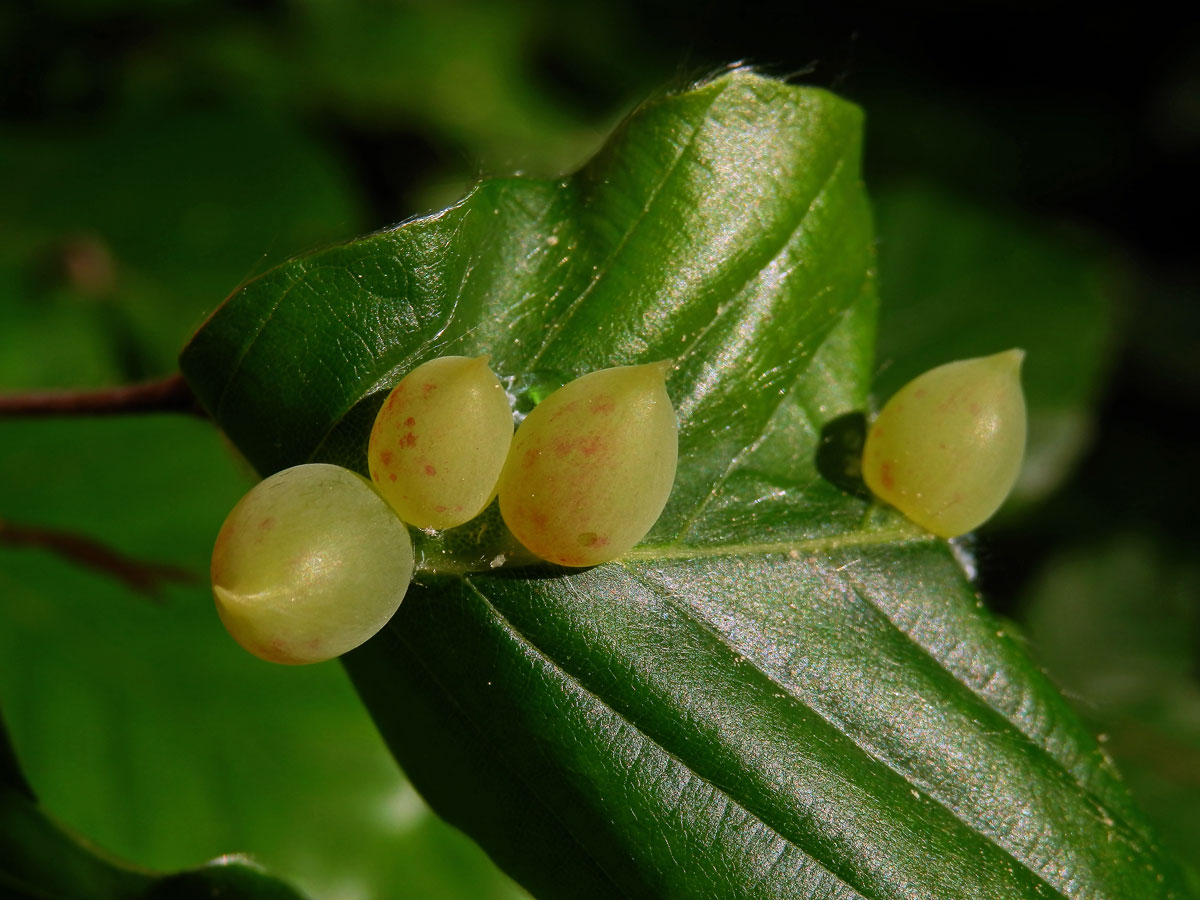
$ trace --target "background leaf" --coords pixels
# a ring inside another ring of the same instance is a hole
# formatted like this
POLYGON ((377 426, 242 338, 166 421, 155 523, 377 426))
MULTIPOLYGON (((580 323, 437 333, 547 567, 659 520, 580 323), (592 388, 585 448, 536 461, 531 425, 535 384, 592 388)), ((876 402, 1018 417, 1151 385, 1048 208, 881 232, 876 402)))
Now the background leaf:
POLYGON ((1077 699, 1088 722, 1104 733, 1106 746, 1123 758, 1123 768, 1142 802, 1156 818, 1165 842, 1185 860, 1200 839, 1200 696, 1193 677, 1200 662, 1200 611, 1193 602, 1200 592, 1200 572, 1192 562, 1175 562, 1143 534, 1126 533, 1108 541, 1103 547, 1065 551, 1049 561, 1029 589, 1022 608, 1030 642, 1064 690, 1077 699))
POLYGON ((0 721, 0 887, 6 897, 34 900, 147 900, 151 898, 223 898, 235 900, 302 900, 292 888, 238 859, 226 858, 185 873, 158 875, 120 863, 66 832, 43 812, 18 767, 6 730, 0 721))
MULTIPOLYGON (((1185 892, 1101 750, 1019 646, 985 613, 950 548, 821 478, 812 462, 823 426, 865 405, 874 323, 872 232, 858 176, 859 113, 826 93, 795 88, 738 71, 689 92, 647 105, 577 176, 557 182, 487 181, 447 212, 282 266, 235 294, 187 347, 180 362, 203 403, 262 473, 314 458, 362 468, 368 426, 386 387, 420 360, 446 353, 489 352, 501 374, 564 373, 666 357, 677 361, 669 386, 681 420, 681 475, 666 512, 644 545, 621 562, 578 573, 438 574, 451 561, 469 569, 480 548, 461 551, 453 533, 426 547, 426 571, 385 633, 348 657, 347 665, 398 759, 439 811, 474 834, 502 865, 542 896, 1171 897, 1185 892)), ((467 540, 491 540, 478 525, 467 540)))

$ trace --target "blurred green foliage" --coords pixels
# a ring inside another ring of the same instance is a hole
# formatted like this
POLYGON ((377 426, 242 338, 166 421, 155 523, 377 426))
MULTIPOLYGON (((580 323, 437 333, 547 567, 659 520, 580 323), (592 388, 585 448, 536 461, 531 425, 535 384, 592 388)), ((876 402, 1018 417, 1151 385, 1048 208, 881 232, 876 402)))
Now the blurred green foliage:
POLYGON ((1056 675, 1067 693, 1076 698, 1143 801, 1160 815, 1161 834, 1182 858, 1193 858, 1200 841, 1200 687, 1196 680, 1197 636, 1200 632, 1200 568, 1194 559, 1174 558, 1145 534, 1127 533, 1058 556, 1039 573, 1026 598, 1027 633, 1035 652, 1056 675))
MULTIPOLYGON (((1099 727, 1143 803, 1184 858, 1200 858, 1197 783, 1200 621, 1186 465, 1195 457, 1178 424, 1197 412, 1196 273, 1181 232, 1146 214, 1147 197, 1186 193, 1182 184, 1153 182, 1154 169, 1196 149, 1197 58, 1164 37, 1162 66, 1142 65, 1136 94, 1119 91, 1081 46, 1122 59, 1139 35, 1024 34, 1026 81, 985 52, 952 71, 943 60, 953 42, 921 33, 921 6, 908 26, 844 20, 801 6, 790 20, 665 3, 452 2, 52 0, 0 6, 0 390, 119 383, 169 372, 185 339, 234 287, 278 261, 448 202, 479 172, 553 174, 577 165, 636 100, 748 54, 785 73, 817 63, 810 78, 840 87, 868 111, 868 184, 877 198, 882 286, 878 402, 914 370, 965 353, 1044 345, 1054 360, 1029 359, 1030 396, 1044 405, 1042 477, 976 545, 985 594, 1028 628, 1035 652, 1099 727), (1052 55, 1078 83, 1041 73, 1052 55)), ((166 417, 155 420, 0 422, 0 520, 90 534, 133 556, 184 565, 198 583, 169 589, 161 606, 41 550, 0 546, 0 701, 22 764, 47 809, 106 848, 145 865, 178 869, 230 850, 248 851, 319 898, 520 896, 465 838, 430 816, 399 775, 337 665, 279 671, 242 655, 221 633, 203 582, 212 535, 252 476, 207 425, 166 417)))

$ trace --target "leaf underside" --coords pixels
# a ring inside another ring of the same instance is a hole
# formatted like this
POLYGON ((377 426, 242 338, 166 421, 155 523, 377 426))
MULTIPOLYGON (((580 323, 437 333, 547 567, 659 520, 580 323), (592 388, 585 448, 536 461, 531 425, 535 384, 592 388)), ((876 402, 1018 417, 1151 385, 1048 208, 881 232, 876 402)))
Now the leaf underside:
POLYGON ((951 546, 826 481, 813 463, 825 424, 867 406, 876 313, 872 224, 859 172, 861 112, 835 96, 737 71, 639 109, 584 170, 555 183, 518 179, 486 180, 452 209, 281 266, 233 294, 186 347, 180 364, 202 403, 262 474, 312 460, 364 469, 369 426, 388 388, 414 365, 438 355, 487 353, 501 376, 562 379, 606 366, 674 359, 668 386, 680 423, 680 470, 670 502, 651 535, 625 559, 582 572, 499 564, 503 539, 472 525, 424 543, 425 565, 390 626, 344 661, 397 759, 438 812, 465 830, 539 897, 1184 898, 1185 892, 1103 752, 1051 685, 983 607, 951 546))

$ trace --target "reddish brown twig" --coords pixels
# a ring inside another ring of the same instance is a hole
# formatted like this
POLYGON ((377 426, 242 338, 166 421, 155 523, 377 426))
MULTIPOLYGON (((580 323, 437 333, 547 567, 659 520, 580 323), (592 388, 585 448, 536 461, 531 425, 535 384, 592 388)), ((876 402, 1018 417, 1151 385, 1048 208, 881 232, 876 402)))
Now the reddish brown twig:
POLYGON ((196 573, 177 565, 140 560, 121 553, 94 539, 73 533, 31 526, 19 526, 0 518, 0 543, 16 546, 36 547, 48 550, 73 563, 115 578, 133 591, 160 602, 167 584, 190 584, 199 581, 196 573))
POLYGON ((161 412, 179 412, 205 417, 189 387, 179 373, 159 379, 130 385, 93 389, 48 390, 0 394, 0 417, 31 417, 85 415, 104 415, 161 412))

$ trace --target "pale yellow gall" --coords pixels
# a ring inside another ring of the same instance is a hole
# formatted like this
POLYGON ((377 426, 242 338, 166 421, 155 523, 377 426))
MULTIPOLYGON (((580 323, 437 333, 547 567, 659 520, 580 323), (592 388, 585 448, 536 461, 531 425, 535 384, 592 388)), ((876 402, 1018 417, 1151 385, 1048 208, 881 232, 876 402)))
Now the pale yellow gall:
POLYGON ((646 535, 664 509, 674 481, 678 451, 677 420, 665 387, 666 363, 603 369, 577 378, 546 398, 532 411, 518 429, 499 484, 500 509, 507 526, 526 547, 541 558, 565 566, 591 566, 613 559, 630 549, 646 535))
POLYGON ((413 552, 407 529, 367 481, 347 469, 331 465, 311 464, 284 470, 255 485, 233 508, 219 532, 212 555, 211 578, 218 614, 232 636, 248 651, 268 661, 289 664, 313 663, 337 656, 365 642, 389 620, 403 599, 413 572, 413 552))
POLYGON ((1020 471, 1026 442, 1026 410, 1019 377, 1024 351, 1015 349, 990 356, 957 361, 932 369, 909 382, 888 401, 868 431, 863 453, 863 478, 872 492, 930 531, 942 537, 954 537, 972 530, 988 520, 1008 497, 1020 471))
POLYGON ((495 496, 496 486, 513 437, 513 415, 505 390, 488 366, 488 358, 448 357, 436 358, 417 367, 399 382, 382 405, 371 432, 368 450, 368 470, 381 493, 402 519, 420 528, 445 529, 463 524, 478 515, 495 496))

